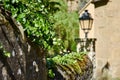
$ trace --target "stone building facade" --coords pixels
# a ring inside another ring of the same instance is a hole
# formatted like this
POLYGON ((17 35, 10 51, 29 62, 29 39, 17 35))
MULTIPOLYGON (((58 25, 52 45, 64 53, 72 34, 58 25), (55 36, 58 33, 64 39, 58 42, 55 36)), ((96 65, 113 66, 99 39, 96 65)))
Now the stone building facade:
MULTIPOLYGON (((97 39, 96 44, 96 68, 95 75, 97 79, 95 80, 99 80, 101 76, 102 77, 109 77, 108 80, 112 80, 110 78, 114 79, 112 78, 120 78, 120 46, 120 33, 119 35, 120 29, 120 11, 120 4, 119 6, 120 0, 85 0, 88 2, 80 9, 79 14, 81 15, 86 9, 91 13, 93 18, 94 18, 94 22, 93 27, 88 36, 90 37, 88 38, 95 38, 97 39)), ((80 38, 84 38, 84 34, 82 30, 80 28, 80 38)))
POLYGON ((102 75, 100 74, 102 69, 104 68, 105 64, 109 63, 108 74, 108 76, 112 76, 113 78, 118 77, 120 78, 120 33, 119 35, 120 29, 120 21, 119 23, 120 19, 120 4, 119 6, 120 0, 111 0, 107 2, 107 4, 103 5, 101 5, 105 3, 104 1, 102 4, 95 4, 96 6, 95 10, 94 27, 94 35, 97 39, 96 48, 96 55, 97 71, 98 75, 96 76, 102 75))
POLYGON ((68 10, 70 12, 76 10, 78 10, 78 6, 79 0, 67 0, 68 10))

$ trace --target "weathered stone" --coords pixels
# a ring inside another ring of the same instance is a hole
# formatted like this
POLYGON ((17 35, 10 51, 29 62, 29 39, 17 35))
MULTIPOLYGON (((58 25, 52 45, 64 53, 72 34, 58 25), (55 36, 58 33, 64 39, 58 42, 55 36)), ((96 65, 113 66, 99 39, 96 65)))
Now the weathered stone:
MULTIPOLYGON (((96 58, 98 66, 97 64, 97 70, 100 70, 103 66, 107 60, 110 64, 110 69, 108 71, 108 75, 114 78, 115 77, 120 77, 119 66, 120 68, 120 57, 119 59, 120 53, 120 37, 119 39, 120 35, 119 33, 120 31, 120 26, 119 28, 120 22, 119 23, 120 17, 120 10, 119 12, 120 5, 119 7, 120 0, 108 0, 110 1, 106 4, 108 5, 102 6, 95 8, 95 37, 96 37, 98 41, 97 40, 96 50, 97 48, 96 52, 97 50, 96 58), (98 63, 101 62, 103 63, 98 63)), ((99 77, 99 76, 100 75, 96 76, 99 77)), ((97 5, 96 3, 95 5, 97 5)))
POLYGON ((46 68, 45 61, 45 53, 44 48, 43 50, 40 46, 33 44, 35 43, 30 42, 29 39, 26 38, 26 40, 25 40, 25 36, 22 31, 22 25, 20 28, 20 24, 16 24, 18 23, 13 19, 11 18, 11 14, 4 10, 4 8, 0 7, 0 43, 3 47, 4 50, 10 53, 11 56, 10 57, 6 57, 4 54, 4 51, 0 48, 0 80, 47 80, 46 68), (33 64, 34 60, 36 62, 34 66, 33 64))
POLYGON ((54 79, 48 79, 51 80, 90 80, 92 78, 93 74, 93 65, 91 61, 86 54, 83 58, 83 60, 79 61, 78 59, 78 63, 80 67, 81 71, 80 73, 76 72, 75 69, 69 66, 65 65, 56 65, 56 67, 52 70, 55 72, 55 76, 54 79))

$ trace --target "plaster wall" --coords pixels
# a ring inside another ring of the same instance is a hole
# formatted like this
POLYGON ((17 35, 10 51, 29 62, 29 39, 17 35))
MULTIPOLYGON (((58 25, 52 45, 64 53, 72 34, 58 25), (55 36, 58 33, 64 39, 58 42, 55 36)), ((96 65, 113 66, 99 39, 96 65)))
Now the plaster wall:
POLYGON ((101 75, 101 71, 103 67, 104 67, 107 62, 110 64, 110 68, 108 70, 108 76, 114 77, 112 78, 119 77, 120 79, 120 33, 119 35, 120 29, 120 4, 119 6, 120 0, 110 0, 107 5, 106 5, 99 7, 95 8, 95 12, 94 25, 94 33, 95 31, 94 35, 97 39, 96 44, 96 75, 97 77, 101 75))

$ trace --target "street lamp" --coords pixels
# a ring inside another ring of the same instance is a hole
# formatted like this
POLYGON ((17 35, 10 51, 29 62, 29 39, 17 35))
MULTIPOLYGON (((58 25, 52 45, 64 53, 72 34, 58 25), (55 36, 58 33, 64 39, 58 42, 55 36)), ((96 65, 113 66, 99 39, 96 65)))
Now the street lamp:
MULTIPOLYGON (((85 12, 79 17, 79 21, 81 29, 83 30, 85 34, 85 38, 77 38, 75 39, 78 44, 77 45, 77 52, 84 51, 84 52, 88 52, 88 54, 87 54, 92 62, 93 64, 93 69, 94 67, 93 73, 94 71, 96 66, 95 63, 95 44, 96 38, 88 38, 88 34, 91 29, 92 29, 93 19, 91 16, 91 14, 87 11, 89 10, 85 10, 85 12)), ((93 76, 93 79, 92 80, 95 78, 93 76)), ((93 74, 94 76, 94 73, 93 74)))
POLYGON ((91 14, 87 11, 89 10, 85 10, 85 12, 81 15, 83 16, 79 17, 80 26, 82 30, 83 30, 85 34, 85 38, 87 39, 87 36, 90 30, 92 29, 93 19, 91 16, 91 14))
MULTIPOLYGON (((89 40, 87 36, 89 32, 92 28, 93 20, 94 19, 90 16, 92 15, 87 11, 89 10, 85 10, 85 12, 81 15, 83 16, 79 17, 80 26, 83 31, 84 31, 85 35, 85 39, 83 39, 84 46, 83 44, 84 51, 88 51, 89 48, 89 53, 87 54, 91 60, 93 64, 93 69, 94 67, 93 72, 94 72, 96 66, 95 63, 95 43, 96 39, 95 38, 91 39, 89 37, 89 40)), ((93 76, 93 79, 92 80, 95 78, 93 76)), ((81 38, 80 41, 82 40, 81 38)))

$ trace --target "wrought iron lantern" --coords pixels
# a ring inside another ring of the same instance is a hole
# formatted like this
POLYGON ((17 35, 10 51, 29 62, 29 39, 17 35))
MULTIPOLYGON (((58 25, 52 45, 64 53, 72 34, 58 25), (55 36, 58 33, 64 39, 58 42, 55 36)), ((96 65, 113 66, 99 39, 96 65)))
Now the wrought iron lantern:
POLYGON ((87 36, 90 30, 92 29, 93 19, 91 16, 91 14, 87 11, 89 10, 84 10, 86 11, 82 14, 83 15, 79 17, 80 26, 82 30, 83 30, 85 34, 85 38, 87 38, 87 36))

